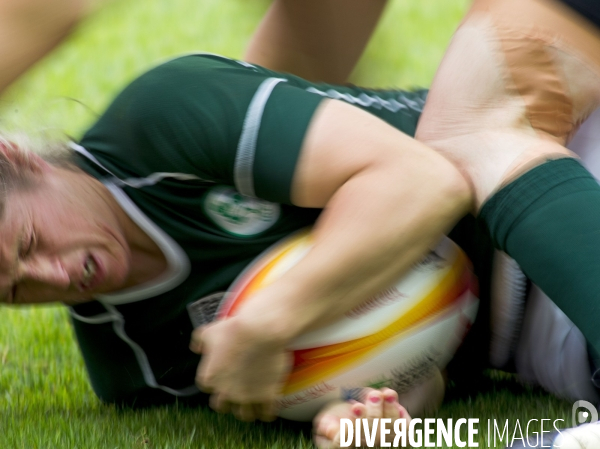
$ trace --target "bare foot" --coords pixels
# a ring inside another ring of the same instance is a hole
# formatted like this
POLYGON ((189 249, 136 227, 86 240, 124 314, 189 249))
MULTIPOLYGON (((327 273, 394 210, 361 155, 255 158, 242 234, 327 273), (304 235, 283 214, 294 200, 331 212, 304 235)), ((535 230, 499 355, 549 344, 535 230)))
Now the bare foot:
MULTIPOLYGON (((407 419, 407 427, 410 421, 410 416, 404 407, 398 403, 398 396, 396 392, 388 388, 377 390, 369 388, 364 388, 364 403, 352 400, 344 402, 339 401, 333 402, 324 407, 314 420, 313 425, 314 438, 316 446, 320 448, 340 448, 340 420, 344 418, 352 420, 365 418, 370 420, 370 426, 372 430, 372 419, 379 418, 402 419, 407 419)), ((378 440, 379 432, 377 432, 376 446, 380 444, 378 440)), ((364 441, 364 435, 361 435, 361 440, 364 441)))

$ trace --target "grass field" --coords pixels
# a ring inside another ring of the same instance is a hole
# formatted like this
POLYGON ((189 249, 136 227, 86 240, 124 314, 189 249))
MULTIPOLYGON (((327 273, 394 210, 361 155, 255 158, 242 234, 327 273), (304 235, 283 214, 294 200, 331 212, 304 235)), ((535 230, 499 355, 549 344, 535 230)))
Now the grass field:
MULTIPOLYGON (((154 448, 302 448, 311 446, 307 426, 244 424, 201 408, 170 407, 136 411, 122 411, 100 404, 89 387, 65 312, 60 306, 20 310, 0 309, 0 449, 25 448, 154 448)), ((249 37, 268 5, 267 0, 147 0, 136 2, 123 0, 112 3, 82 26, 70 41, 37 67, 5 96, 0 105, 1 129, 26 131, 41 136, 79 136, 104 108, 116 92, 134 77, 164 58, 190 51, 207 51, 240 58, 249 37)), ((393 0, 381 26, 354 76, 354 82, 378 87, 399 86, 428 86, 452 32, 467 4, 468 0, 393 0)), ((472 417, 480 419, 480 447, 487 447, 485 422, 489 419, 510 420, 511 435, 517 420, 564 418, 570 423, 570 405, 539 392, 521 387, 509 377, 492 372, 487 387, 476 397, 448 401, 439 413, 440 417, 472 417)))

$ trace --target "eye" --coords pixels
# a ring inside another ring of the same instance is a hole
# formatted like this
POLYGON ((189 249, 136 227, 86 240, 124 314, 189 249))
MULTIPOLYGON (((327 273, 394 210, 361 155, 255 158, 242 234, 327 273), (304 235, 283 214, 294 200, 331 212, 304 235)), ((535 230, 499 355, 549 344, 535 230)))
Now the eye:
POLYGON ((29 233, 28 234, 28 235, 21 244, 19 250, 19 257, 22 259, 27 257, 31 252, 34 246, 36 241, 35 239, 36 237, 34 232, 33 231, 29 233))

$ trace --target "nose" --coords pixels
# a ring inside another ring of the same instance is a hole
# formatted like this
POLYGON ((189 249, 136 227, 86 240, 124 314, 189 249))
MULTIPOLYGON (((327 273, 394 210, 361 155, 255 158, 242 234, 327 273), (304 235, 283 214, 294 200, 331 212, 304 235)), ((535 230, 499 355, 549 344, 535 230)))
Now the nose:
POLYGON ((20 269, 20 276, 21 280, 29 280, 60 288, 67 289, 70 285, 70 277, 58 259, 54 257, 39 256, 22 262, 20 269))

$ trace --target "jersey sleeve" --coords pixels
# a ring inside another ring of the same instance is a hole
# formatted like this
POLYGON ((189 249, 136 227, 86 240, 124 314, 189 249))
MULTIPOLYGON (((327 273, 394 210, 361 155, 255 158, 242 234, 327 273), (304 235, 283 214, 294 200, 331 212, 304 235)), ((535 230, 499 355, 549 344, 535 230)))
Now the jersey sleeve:
POLYGON ((248 195, 255 195, 272 201, 289 202, 291 183, 305 134, 317 107, 322 99, 327 98, 342 101, 364 110, 389 124, 409 136, 414 136, 427 94, 426 90, 407 91, 397 90, 380 90, 366 89, 354 86, 336 86, 321 84, 313 84, 288 75, 285 79, 271 78, 272 92, 265 104, 256 141, 255 149, 247 152, 251 157, 252 163, 245 159, 247 147, 239 146, 236 167, 242 176, 237 185, 241 192, 248 195))
POLYGON ((372 90, 349 86, 336 86, 309 83, 291 75, 277 73, 241 62, 215 56, 185 56, 158 66, 135 80, 117 97, 97 123, 86 134, 81 143, 109 170, 118 177, 151 177, 158 173, 175 173, 204 182, 233 186, 242 194, 284 204, 291 204, 291 187, 297 163, 308 128, 317 108, 325 98, 343 101, 363 109, 409 135, 413 135, 424 103, 425 91, 372 90))
POLYGON ((287 83, 285 79, 267 78, 255 95, 256 109, 249 108, 244 129, 240 141, 235 162, 234 176, 237 189, 243 194, 281 203, 290 203, 290 191, 297 162, 306 133, 313 116, 322 98, 287 83), (261 103, 265 105, 261 111, 258 107, 261 103))
POLYGON ((323 97, 309 93, 288 83, 286 79, 246 67, 235 61, 228 60, 224 62, 204 57, 184 57, 170 62, 148 72, 136 80, 119 95, 98 122, 86 134, 81 142, 82 146, 91 151, 112 172, 125 177, 148 177, 154 173, 174 172, 197 177, 202 181, 233 186, 242 194, 282 203, 290 203, 290 188, 296 163, 308 125, 323 97))

